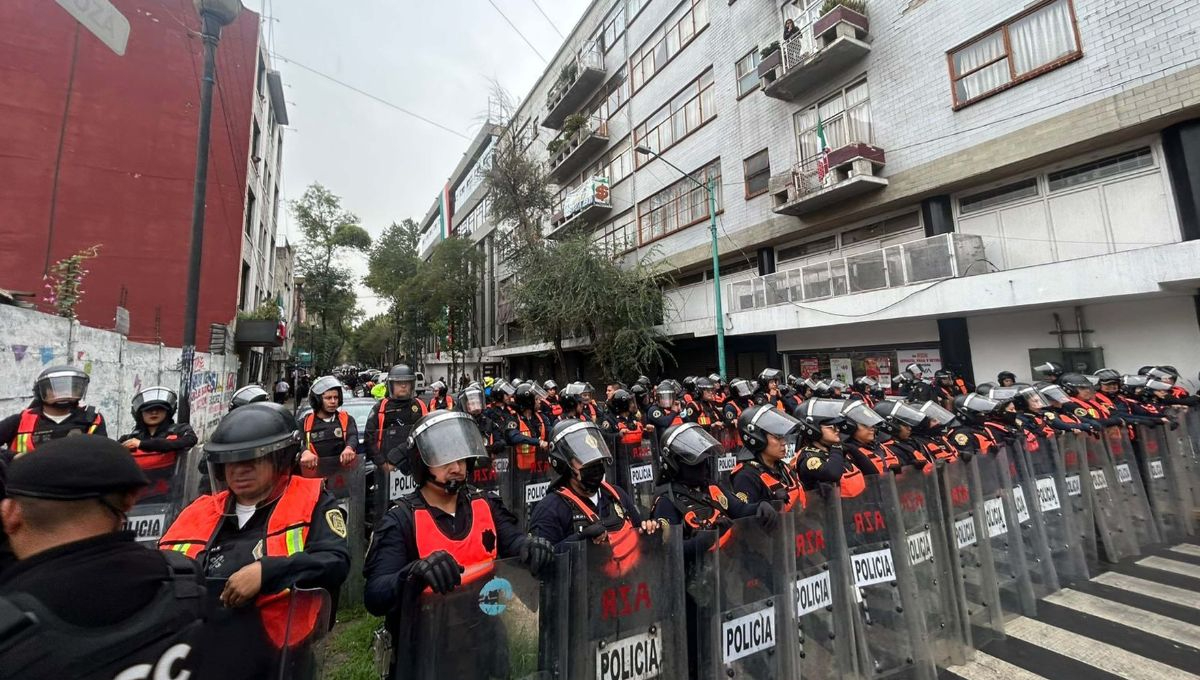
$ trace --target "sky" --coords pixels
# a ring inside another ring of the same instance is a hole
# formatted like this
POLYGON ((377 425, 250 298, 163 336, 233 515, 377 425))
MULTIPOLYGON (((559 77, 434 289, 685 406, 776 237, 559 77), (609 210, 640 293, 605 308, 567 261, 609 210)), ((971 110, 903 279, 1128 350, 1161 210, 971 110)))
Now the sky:
MULTIPOLYGON (((391 223, 409 217, 419 221, 432 204, 486 116, 490 81, 495 79, 519 102, 546 69, 546 64, 499 13, 500 9, 545 59, 552 59, 562 42, 586 9, 589 0, 242 0, 247 7, 264 15, 263 34, 284 82, 290 127, 284 134, 282 195, 288 200, 298 199, 312 182, 319 182, 342 197, 344 207, 355 213, 373 237, 391 223), (315 70, 460 133, 462 138, 302 68, 315 70)), ((359 304, 368 315, 384 311, 384 306, 359 284, 359 304)), ((281 228, 295 244, 298 233, 291 215, 281 210, 281 228)), ((350 262, 360 275, 365 273, 365 258, 350 262)))

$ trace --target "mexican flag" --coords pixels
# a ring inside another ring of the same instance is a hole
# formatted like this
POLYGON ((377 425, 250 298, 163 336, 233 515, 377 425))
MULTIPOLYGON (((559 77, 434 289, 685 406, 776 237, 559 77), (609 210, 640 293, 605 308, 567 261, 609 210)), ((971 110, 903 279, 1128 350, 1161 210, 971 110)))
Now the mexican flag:
POLYGON ((819 182, 823 182, 829 171, 829 147, 827 143, 823 122, 818 114, 816 131, 818 147, 817 178, 819 182))

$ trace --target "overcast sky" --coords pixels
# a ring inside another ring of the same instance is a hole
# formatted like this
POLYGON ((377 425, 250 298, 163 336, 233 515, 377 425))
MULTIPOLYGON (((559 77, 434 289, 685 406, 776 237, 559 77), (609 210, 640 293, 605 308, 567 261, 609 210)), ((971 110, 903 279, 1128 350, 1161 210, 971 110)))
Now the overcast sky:
MULTIPOLYGON (((285 61, 291 59, 472 138, 487 110, 489 79, 495 78, 519 101, 529 90, 547 66, 487 0, 243 0, 247 7, 275 19, 264 23, 264 35, 277 57, 273 64, 283 75, 291 129, 284 134, 283 193, 289 201, 298 198, 309 184, 317 180, 343 198, 344 205, 359 216, 364 227, 375 236, 393 221, 422 218, 470 142, 285 61)), ((531 0, 492 0, 547 60, 552 58, 563 40, 531 0)), ((590 0, 537 0, 559 31, 568 35, 590 0)), ((382 310, 367 290, 360 286, 360 306, 370 314, 382 310)), ((289 213, 285 224, 291 242, 297 233, 289 213)))

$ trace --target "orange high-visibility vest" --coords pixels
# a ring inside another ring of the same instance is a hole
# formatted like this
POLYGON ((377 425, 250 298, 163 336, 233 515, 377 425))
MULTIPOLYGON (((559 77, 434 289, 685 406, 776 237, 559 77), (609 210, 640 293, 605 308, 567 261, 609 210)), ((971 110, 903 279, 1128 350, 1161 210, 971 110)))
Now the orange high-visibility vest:
MULTIPOLYGON (((487 500, 480 495, 471 500, 472 524, 466 535, 460 539, 452 539, 443 532, 427 507, 413 507, 415 536, 419 559, 424 559, 439 550, 449 553, 464 569, 461 579, 463 584, 471 583, 491 573, 497 556, 497 547, 494 538, 490 541, 492 545, 490 550, 486 547, 485 534, 496 536, 495 523, 487 500)), ((431 589, 426 586, 426 593, 431 589)))

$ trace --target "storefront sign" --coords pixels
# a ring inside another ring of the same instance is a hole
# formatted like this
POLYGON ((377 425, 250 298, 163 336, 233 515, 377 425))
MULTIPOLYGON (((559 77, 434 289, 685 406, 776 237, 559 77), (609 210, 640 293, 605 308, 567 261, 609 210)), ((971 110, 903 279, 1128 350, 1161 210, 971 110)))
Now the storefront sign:
POLYGON ((906 365, 913 363, 920 364, 925 370, 925 375, 930 376, 933 372, 942 369, 942 362, 939 349, 935 348, 930 349, 902 350, 897 350, 897 367, 898 371, 903 369, 906 365))

